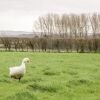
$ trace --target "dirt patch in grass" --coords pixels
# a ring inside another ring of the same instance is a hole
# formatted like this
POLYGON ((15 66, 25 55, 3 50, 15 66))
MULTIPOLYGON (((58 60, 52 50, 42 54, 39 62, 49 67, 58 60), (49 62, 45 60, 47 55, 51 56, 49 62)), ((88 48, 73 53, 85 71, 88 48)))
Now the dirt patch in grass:
POLYGON ((73 75, 77 75, 78 73, 73 71, 69 71, 68 74, 73 75))
POLYGON ((46 71, 45 70, 44 75, 59 75, 59 73, 57 72, 46 71))

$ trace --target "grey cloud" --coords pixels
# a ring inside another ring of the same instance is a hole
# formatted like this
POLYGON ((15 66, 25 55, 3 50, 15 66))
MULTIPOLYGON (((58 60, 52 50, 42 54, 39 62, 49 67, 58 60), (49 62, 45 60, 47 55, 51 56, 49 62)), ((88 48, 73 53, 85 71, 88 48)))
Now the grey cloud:
POLYGON ((43 15, 41 14, 50 13, 48 12, 53 13, 51 12, 58 13, 70 13, 74 12, 73 13, 92 12, 100 12, 100 0, 0 0, 0 30, 5 29, 3 30, 9 29, 24 30, 26 29, 31 31, 31 29, 34 19, 38 18, 36 17, 43 15))
POLYGON ((37 11, 45 12, 43 11, 48 12, 59 11, 57 12, 61 11, 66 10, 66 11, 70 9, 70 10, 75 11, 73 10, 78 9, 89 10, 87 9, 95 10, 100 9, 99 5, 100 1, 98 0, 91 0, 93 1, 89 0, 76 0, 78 1, 74 0, 0 0, 0 12, 14 11, 17 12, 25 13, 25 12, 29 14, 30 13, 34 13, 35 11, 39 12, 37 11))

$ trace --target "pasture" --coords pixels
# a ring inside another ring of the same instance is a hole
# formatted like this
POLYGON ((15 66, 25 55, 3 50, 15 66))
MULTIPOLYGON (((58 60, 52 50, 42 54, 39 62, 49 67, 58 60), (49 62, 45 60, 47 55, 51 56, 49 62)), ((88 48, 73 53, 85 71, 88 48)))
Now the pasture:
POLYGON ((0 52, 0 100, 100 100, 100 54, 98 53, 41 53, 23 52, 0 52), (18 80, 12 79, 9 78, 9 67, 19 65, 21 64, 21 61, 24 57, 28 57, 33 61, 28 64, 27 65, 27 71, 25 75, 21 80, 20 83, 18 80))

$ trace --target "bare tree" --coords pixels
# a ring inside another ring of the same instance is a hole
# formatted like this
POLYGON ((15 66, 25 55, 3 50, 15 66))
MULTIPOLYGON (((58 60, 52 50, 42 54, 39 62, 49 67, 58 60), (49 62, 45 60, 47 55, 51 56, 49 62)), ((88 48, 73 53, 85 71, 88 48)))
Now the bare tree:
POLYGON ((99 30, 99 21, 98 14, 94 13, 91 17, 90 15, 90 21, 92 29, 93 37, 93 48, 96 53, 98 49, 98 42, 96 38, 98 36, 99 30))

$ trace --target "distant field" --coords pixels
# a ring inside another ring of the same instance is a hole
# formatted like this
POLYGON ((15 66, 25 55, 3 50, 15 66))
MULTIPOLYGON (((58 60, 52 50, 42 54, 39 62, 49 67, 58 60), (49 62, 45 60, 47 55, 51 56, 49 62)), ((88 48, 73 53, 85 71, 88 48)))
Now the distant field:
POLYGON ((100 100, 100 54, 98 53, 82 53, 44 53, 16 52, 0 52, 0 100, 100 100), (8 68, 11 66, 19 65, 24 57, 29 57, 32 61, 31 63, 27 65, 27 72, 20 82, 17 81, 19 80, 11 80, 9 77, 9 72, 8 68))

